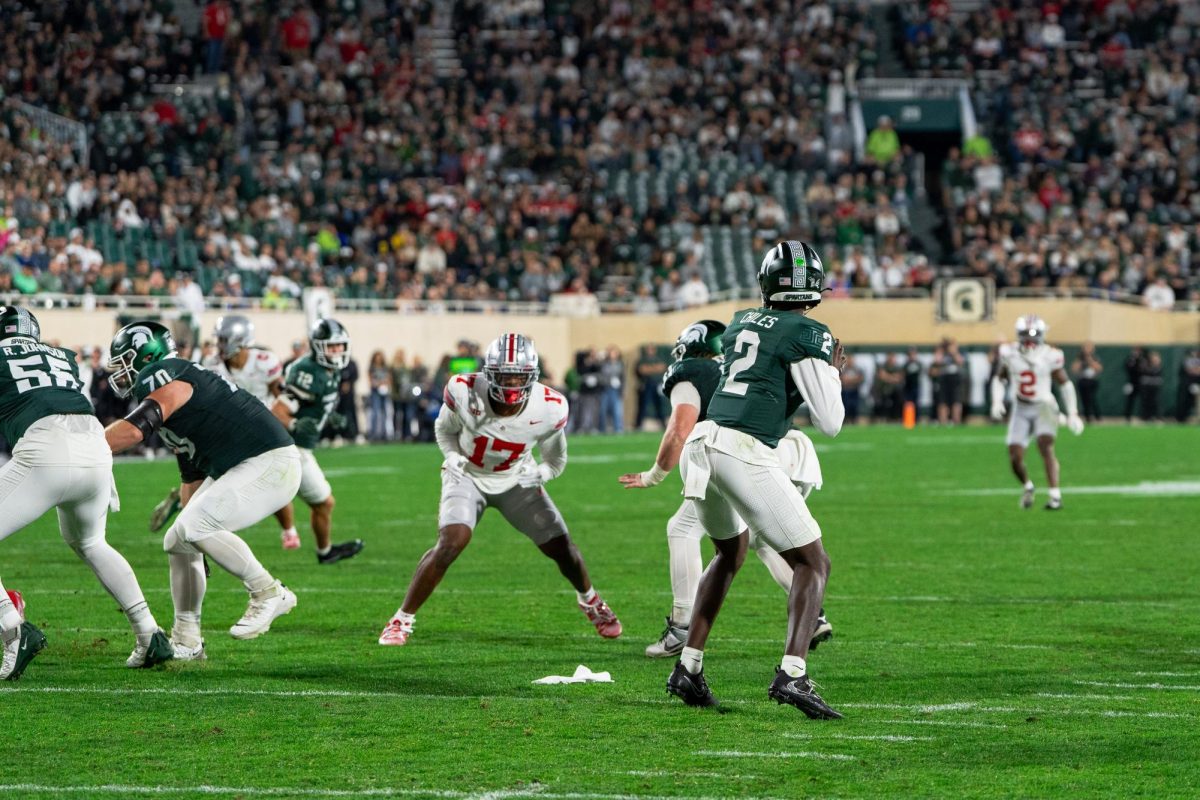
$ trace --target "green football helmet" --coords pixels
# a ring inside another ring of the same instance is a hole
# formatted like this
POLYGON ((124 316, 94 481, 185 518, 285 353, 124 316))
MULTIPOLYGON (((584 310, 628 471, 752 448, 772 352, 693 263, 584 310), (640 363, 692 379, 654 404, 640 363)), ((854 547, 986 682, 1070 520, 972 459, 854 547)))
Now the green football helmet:
POLYGON ((335 320, 327 318, 319 320, 313 325, 309 335, 309 341, 313 357, 320 364, 326 368, 339 371, 349 365, 351 343, 349 334, 345 327, 335 320), (337 350, 338 345, 343 345, 337 350))
POLYGON ((147 321, 132 323, 121 328, 114 337, 110 345, 108 365, 110 384, 117 395, 124 398, 132 393, 137 376, 147 365, 176 356, 177 350, 174 338, 167 327, 157 322, 147 321))
POLYGON ((4 305, 0 307, 0 341, 12 338, 30 338, 36 341, 40 341, 40 326, 35 316, 27 309, 21 307, 4 305))
POLYGON ((681 332, 672 351, 673 358, 677 361, 687 358, 719 356, 722 352, 721 338, 727 326, 716 320, 701 320, 690 325, 681 332))
POLYGON ((812 246, 805 242, 790 240, 779 243, 767 251, 761 264, 758 276, 764 306, 773 308, 788 309, 820 302, 825 291, 823 263, 820 257, 812 246))

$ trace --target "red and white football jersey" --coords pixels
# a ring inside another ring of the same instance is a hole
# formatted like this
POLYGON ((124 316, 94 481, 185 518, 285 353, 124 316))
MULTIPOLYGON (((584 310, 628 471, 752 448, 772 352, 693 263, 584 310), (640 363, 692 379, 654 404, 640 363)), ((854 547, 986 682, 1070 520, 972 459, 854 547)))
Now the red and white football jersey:
POLYGON ((230 370, 219 356, 207 358, 202 366, 231 380, 238 386, 256 397, 268 407, 272 406, 275 400, 270 391, 270 384, 282 378, 282 363, 272 352, 258 348, 249 348, 249 354, 245 363, 241 369, 230 370))
POLYGON ((502 417, 494 415, 487 393, 488 382, 482 373, 457 375, 449 380, 444 392, 444 406, 452 412, 449 429, 456 432, 458 450, 469 459, 465 471, 475 482, 480 491, 486 494, 499 494, 513 487, 521 470, 534 466, 532 451, 554 437, 562 437, 565 456, 565 431, 569 412, 567 400, 562 394, 541 383, 534 383, 524 409, 516 416, 502 417))
POLYGON ((1064 366, 1064 356, 1062 350, 1043 343, 1029 350, 1014 344, 1001 345, 999 355, 1013 385, 1015 398, 1021 402, 1038 404, 1043 403, 1057 404, 1052 389, 1053 382, 1052 373, 1064 366))

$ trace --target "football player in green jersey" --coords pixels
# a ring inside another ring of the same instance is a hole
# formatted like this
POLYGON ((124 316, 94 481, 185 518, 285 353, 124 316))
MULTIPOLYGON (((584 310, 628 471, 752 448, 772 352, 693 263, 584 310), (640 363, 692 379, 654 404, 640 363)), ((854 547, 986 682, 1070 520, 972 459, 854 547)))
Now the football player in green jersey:
MULTIPOLYGON (((0 468, 0 541, 29 525, 51 508, 57 508, 61 537, 89 566, 126 615, 136 635, 136 646, 126 663, 130 667, 149 667, 172 658, 172 647, 151 614, 134 573, 125 558, 107 543, 105 536, 107 513, 112 495, 112 456, 104 440, 104 432, 85 393, 73 352, 41 343, 38 320, 25 308, 0 305, 0 434, 13 445, 13 458, 0 468)), ((17 679, 47 639, 32 623, 24 621, 9 595, 0 584, 0 641, 3 645, 0 679, 17 679)))
POLYGON ((114 454, 131 448, 157 431, 177 455, 181 477, 181 496, 184 507, 164 537, 164 550, 168 553, 175 619, 171 640, 178 660, 205 659, 200 620, 206 584, 203 555, 240 579, 250 595, 248 609, 229 631, 234 638, 250 640, 268 631, 273 621, 296 606, 296 597, 261 565, 245 542, 234 533, 268 517, 293 497, 300 484, 300 456, 288 433, 259 400, 224 377, 177 356, 173 336, 162 324, 147 321, 130 324, 118 331, 110 347, 110 385, 120 397, 134 396, 139 405, 124 419, 113 423, 104 432, 114 454))
POLYGON ((686 646, 667 683, 667 690, 693 706, 717 705, 702 673, 704 646, 730 585, 743 560, 749 538, 742 530, 742 520, 754 537, 772 546, 793 569, 785 654, 767 693, 772 699, 795 706, 811 718, 826 719, 841 717, 817 694, 807 674, 805 659, 816 628, 830 564, 821 542, 821 532, 802 495, 780 465, 775 449, 791 428, 791 421, 803 401, 815 426, 830 437, 839 433, 844 417, 840 386, 841 347, 826 326, 806 316, 820 301, 825 279, 821 259, 808 243, 785 240, 766 252, 758 272, 763 306, 737 312, 722 338, 724 360, 720 383, 709 404, 707 420, 696 425, 684 446, 681 463, 685 497, 694 501, 700 523, 718 551, 700 580, 686 646))
MULTIPOLYGON (((283 394, 275 401, 272 411, 291 433, 300 453, 302 470, 299 496, 311 508, 311 525, 316 542, 318 564, 331 564, 353 557, 363 549, 363 540, 355 539, 334 545, 331 541, 332 513, 335 503, 331 487, 313 455, 323 429, 336 415, 333 410, 337 404, 340 374, 350 361, 350 337, 345 328, 334 319, 323 319, 315 323, 309 335, 310 353, 291 363, 285 373, 283 394)), ((290 501, 280 512, 280 523, 285 529, 285 548, 287 532, 294 532, 294 514, 290 501)))
MULTIPOLYGON (((663 392, 673 407, 654 464, 645 472, 622 475, 619 480, 627 488, 648 488, 659 484, 678 463, 685 442, 696 424, 706 419, 710 400, 721 379, 721 337, 727 326, 715 320, 702 320, 688 326, 678 337, 672 353, 675 360, 664 375, 663 392)), ((700 542, 704 534, 696 513, 694 501, 686 499, 667 524, 669 568, 673 599, 672 611, 661 637, 645 649, 647 657, 658 658, 679 655, 686 643, 693 604, 703 567, 700 542)), ((800 431, 790 431, 777 450, 783 468, 804 493, 820 484, 820 468, 810 441, 800 431)), ((767 544, 756 542, 756 552, 773 577, 786 591, 790 590, 793 574, 792 567, 767 544)), ((811 648, 832 636, 832 628, 821 611, 811 648)))

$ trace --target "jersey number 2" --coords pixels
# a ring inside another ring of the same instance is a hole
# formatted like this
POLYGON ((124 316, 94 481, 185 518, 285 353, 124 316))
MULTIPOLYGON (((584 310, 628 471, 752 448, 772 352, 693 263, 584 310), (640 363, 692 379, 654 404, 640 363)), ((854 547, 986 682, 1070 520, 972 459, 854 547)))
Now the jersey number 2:
MULTIPOLYGON (((496 439, 491 441, 491 450, 495 452, 510 452, 509 457, 494 468, 494 473, 508 470, 524 451, 526 445, 519 443, 512 443, 496 439)), ((474 451, 468 460, 477 467, 482 469, 484 465, 484 455, 487 449, 489 438, 485 436, 479 436, 474 439, 474 451)))
POLYGON ((743 396, 747 393, 748 385, 737 380, 737 376, 754 365, 759 351, 760 343, 760 337, 758 333, 750 330, 742 330, 735 339, 734 352, 742 356, 729 364, 725 382, 722 391, 731 394, 743 396))
POLYGON ((1036 374, 1032 371, 1026 370, 1019 373, 1019 383, 1017 389, 1018 394, 1023 398, 1030 399, 1035 397, 1036 374))

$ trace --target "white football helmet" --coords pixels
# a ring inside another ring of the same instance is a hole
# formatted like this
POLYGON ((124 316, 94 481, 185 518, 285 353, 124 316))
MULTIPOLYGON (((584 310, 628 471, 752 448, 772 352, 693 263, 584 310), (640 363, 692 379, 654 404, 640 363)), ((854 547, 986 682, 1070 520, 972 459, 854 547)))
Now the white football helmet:
POLYGON ((488 394, 494 401, 508 405, 517 405, 526 401, 534 384, 540 376, 538 356, 531 341, 521 334, 509 333, 499 337, 489 345, 484 355, 483 372, 488 382, 488 394))
POLYGON ((222 359, 229 359, 234 357, 243 349, 251 347, 254 342, 254 324, 247 318, 240 315, 224 315, 217 320, 214 330, 214 335, 216 339, 219 352, 222 359))
POLYGON ((1016 332, 1020 346, 1024 349, 1032 349, 1044 343, 1048 326, 1041 318, 1035 315, 1026 315, 1019 318, 1016 322, 1016 332))

